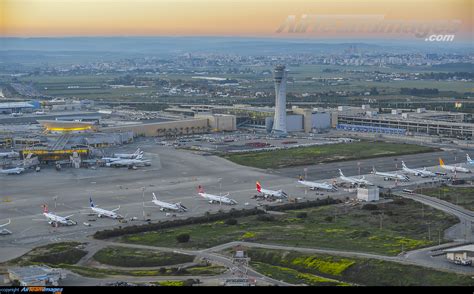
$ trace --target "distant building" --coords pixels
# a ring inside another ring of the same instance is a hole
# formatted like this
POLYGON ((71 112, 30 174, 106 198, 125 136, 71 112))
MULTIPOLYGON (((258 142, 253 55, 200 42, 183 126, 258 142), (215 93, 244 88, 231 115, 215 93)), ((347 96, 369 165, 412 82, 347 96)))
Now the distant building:
POLYGON ((46 285, 58 286, 60 280, 66 277, 65 273, 58 269, 54 269, 47 266, 36 266, 23 267, 8 269, 8 274, 9 278, 12 283, 18 281, 21 286, 48 286, 46 285))
POLYGON ((474 244, 470 244, 468 245, 446 249, 444 251, 448 260, 454 262, 458 261, 459 262, 466 262, 466 261, 472 264, 474 260, 474 244))
POLYGON ((378 201, 379 199, 379 188, 377 187, 375 187, 359 188, 361 187, 357 188, 357 198, 360 200, 369 202, 372 201, 378 201))
POLYGON ((34 110, 33 109, 37 108, 33 103, 23 102, 9 102, 5 103, 0 103, 0 114, 22 113, 26 112, 30 113, 34 110))

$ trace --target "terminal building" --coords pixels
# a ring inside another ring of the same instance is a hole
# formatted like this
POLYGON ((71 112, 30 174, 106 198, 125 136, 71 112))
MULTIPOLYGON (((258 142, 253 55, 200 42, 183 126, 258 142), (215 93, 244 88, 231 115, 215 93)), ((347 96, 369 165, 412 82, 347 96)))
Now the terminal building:
POLYGON ((362 132, 367 132, 396 133, 402 135, 416 135, 416 134, 454 138, 465 139, 471 139, 474 135, 474 124, 467 121, 469 116, 463 113, 457 113, 434 111, 427 111, 422 108, 415 110, 417 111, 403 112, 398 110, 394 110, 390 113, 384 113, 380 114, 375 111, 361 108, 344 106, 332 111, 337 118, 337 128, 340 129, 357 131, 362 132))

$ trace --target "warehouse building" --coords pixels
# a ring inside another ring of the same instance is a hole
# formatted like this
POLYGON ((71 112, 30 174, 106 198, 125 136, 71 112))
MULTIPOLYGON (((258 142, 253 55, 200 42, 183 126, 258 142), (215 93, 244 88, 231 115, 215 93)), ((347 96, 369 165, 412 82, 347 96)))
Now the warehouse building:
POLYGON ((0 114, 22 113, 30 113, 35 109, 39 108, 38 104, 35 105, 35 102, 9 102, 5 103, 0 103, 0 114))
POLYGON ((474 244, 470 244, 468 245, 446 249, 443 251, 446 253, 446 257, 449 261, 456 262, 464 262, 464 264, 468 263, 472 264, 474 260, 474 244))

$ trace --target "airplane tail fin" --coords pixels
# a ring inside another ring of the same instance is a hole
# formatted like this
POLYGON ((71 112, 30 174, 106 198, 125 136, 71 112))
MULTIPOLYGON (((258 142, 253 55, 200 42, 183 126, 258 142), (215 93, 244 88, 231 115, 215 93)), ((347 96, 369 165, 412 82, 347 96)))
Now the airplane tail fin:
POLYGON ((261 192, 261 185, 258 180, 257 182, 256 180, 256 190, 259 192, 261 192))
POLYGON ((198 191, 198 193, 204 193, 204 189, 200 184, 197 189, 198 191))
POLYGON ((439 159, 440 166, 444 166, 445 165, 443 160, 440 158, 439 159))
POLYGON ((304 179, 304 178, 301 174, 299 177, 299 181, 303 181, 304 179))
POLYGON ((468 162, 472 162, 472 160, 469 155, 470 154, 466 154, 467 160, 468 162))
POLYGON ((373 165, 372 173, 375 174, 376 172, 376 170, 374 166, 373 165))
POLYGON ((344 176, 344 175, 341 169, 339 169, 339 172, 340 176, 344 176))
POLYGON ((402 166, 403 168, 407 168, 407 167, 404 162, 403 160, 402 162, 402 166))
POLYGON ((46 204, 42 205, 43 209, 44 214, 45 213, 48 213, 48 206, 49 205, 46 204))
POLYGON ((90 207, 94 207, 95 206, 93 202, 91 196, 90 198, 90 207))

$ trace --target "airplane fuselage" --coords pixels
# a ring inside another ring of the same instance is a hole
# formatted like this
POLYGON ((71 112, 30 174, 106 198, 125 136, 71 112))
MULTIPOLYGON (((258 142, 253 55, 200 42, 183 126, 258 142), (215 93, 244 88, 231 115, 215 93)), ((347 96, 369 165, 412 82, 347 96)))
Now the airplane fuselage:
POLYGON ((222 203, 232 205, 237 204, 237 202, 236 201, 225 196, 219 196, 201 192, 200 191, 199 195, 207 200, 212 204, 213 203, 222 203))
POLYGON ((301 180, 297 182, 310 188, 311 190, 320 189, 334 191, 338 189, 334 187, 335 186, 325 183, 319 183, 308 181, 301 180))
POLYGON ((121 218, 122 218, 121 216, 116 213, 112 211, 111 211, 96 207, 91 207, 92 211, 93 211, 98 214, 98 217, 100 217, 104 216, 116 219, 121 218))

